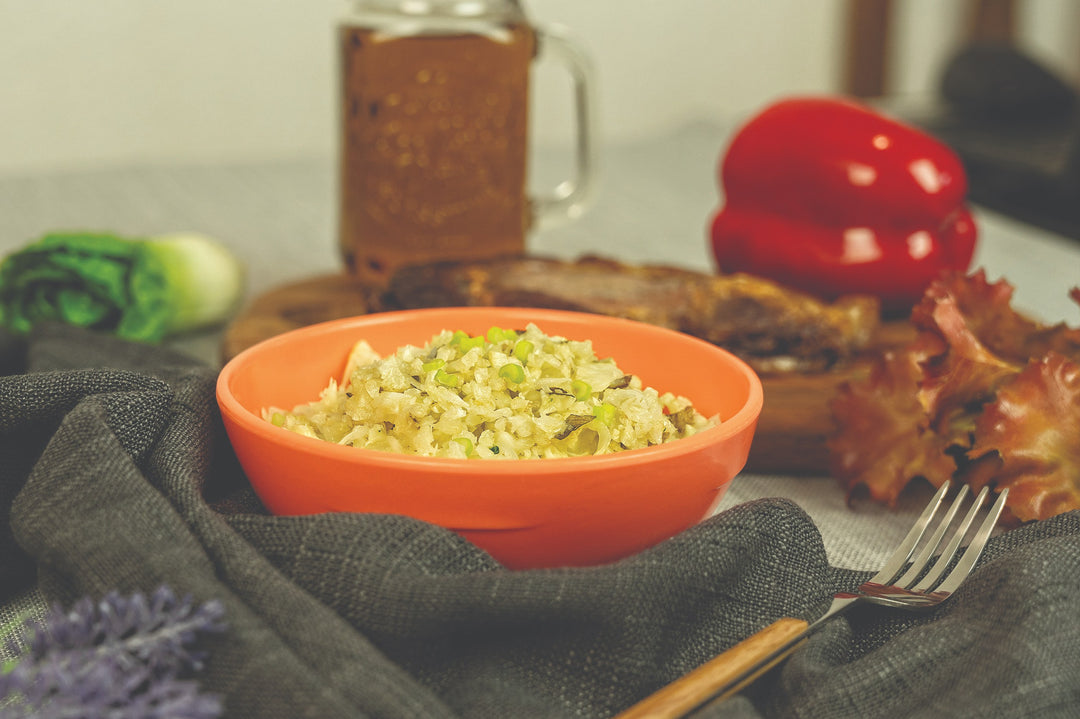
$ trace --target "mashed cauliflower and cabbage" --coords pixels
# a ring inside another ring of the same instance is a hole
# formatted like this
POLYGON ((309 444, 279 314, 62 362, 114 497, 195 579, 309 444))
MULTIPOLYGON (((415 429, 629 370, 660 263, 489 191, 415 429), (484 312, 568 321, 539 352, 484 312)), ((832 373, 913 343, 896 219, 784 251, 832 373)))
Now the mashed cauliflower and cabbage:
POLYGON ((547 458, 594 455, 651 446, 691 435, 718 422, 700 415, 686 398, 644 387, 639 377, 626 374, 610 358, 598 359, 590 342, 546 335, 532 323, 524 330, 490 329, 486 335, 471 336, 461 331, 443 331, 422 347, 408 345, 381 359, 366 342, 357 343, 350 357, 343 385, 332 381, 316 402, 299 406, 290 411, 272 407, 263 415, 274 424, 303 435, 345 445, 414 455, 465 458, 547 458))

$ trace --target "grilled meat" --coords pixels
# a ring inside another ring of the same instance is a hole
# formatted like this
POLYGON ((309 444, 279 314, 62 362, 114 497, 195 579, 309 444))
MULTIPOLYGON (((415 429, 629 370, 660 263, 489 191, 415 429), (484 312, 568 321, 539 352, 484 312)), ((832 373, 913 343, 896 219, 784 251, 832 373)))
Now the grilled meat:
POLYGON ((659 325, 697 336, 739 355, 761 373, 822 372, 846 361, 868 345, 879 323, 878 301, 868 297, 844 297, 830 304, 770 281, 745 274, 716 275, 662 265, 632 265, 590 255, 571 262, 552 258, 515 256, 488 260, 421 264, 402 268, 391 279, 382 301, 386 308, 404 309, 443 306, 527 306, 580 311, 623 317, 659 325))

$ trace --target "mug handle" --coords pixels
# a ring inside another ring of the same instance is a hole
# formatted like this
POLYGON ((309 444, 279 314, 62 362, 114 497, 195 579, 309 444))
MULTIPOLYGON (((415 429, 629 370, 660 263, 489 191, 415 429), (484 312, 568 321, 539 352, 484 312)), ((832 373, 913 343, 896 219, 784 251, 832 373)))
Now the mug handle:
POLYGON ((596 173, 596 158, 592 84, 593 71, 590 60, 579 44, 560 27, 553 25, 534 27, 537 44, 537 55, 542 56, 548 52, 561 61, 571 75, 575 118, 575 151, 574 173, 572 177, 559 183, 549 194, 535 196, 532 200, 533 225, 539 227, 551 227, 580 217, 591 202, 596 173))

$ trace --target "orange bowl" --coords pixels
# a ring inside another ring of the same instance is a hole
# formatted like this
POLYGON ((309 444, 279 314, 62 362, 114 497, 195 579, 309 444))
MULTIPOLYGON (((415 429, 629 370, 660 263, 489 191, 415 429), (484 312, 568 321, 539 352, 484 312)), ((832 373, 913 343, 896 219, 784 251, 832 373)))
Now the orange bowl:
POLYGON ((763 402, 762 382, 748 365, 723 349, 685 334, 635 321, 581 313, 523 308, 443 308, 373 314, 323 323, 291 331, 256 344, 230 360, 218 376, 217 397, 228 436, 254 490, 271 513, 286 515, 343 512, 399 514, 430 522, 457 532, 510 568, 594 565, 625 557, 681 532, 710 514, 734 476, 744 467, 763 402), (261 418, 264 407, 291 407, 316 400, 331 378, 342 381, 347 357, 353 345, 362 338, 384 357, 406 344, 421 346, 444 329, 480 334, 492 326, 523 327, 531 321, 547 334, 591 341, 598 357, 612 357, 623 371, 640 376, 645 385, 688 397, 705 416, 719 415, 720 424, 686 438, 651 447, 598 456, 549 459, 466 459, 419 457, 339 445, 294 434, 261 418))

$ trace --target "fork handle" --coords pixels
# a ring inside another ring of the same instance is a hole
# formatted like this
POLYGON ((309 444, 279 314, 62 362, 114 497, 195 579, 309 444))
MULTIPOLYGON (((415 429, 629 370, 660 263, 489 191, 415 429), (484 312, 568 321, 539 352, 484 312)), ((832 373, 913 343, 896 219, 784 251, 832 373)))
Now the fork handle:
POLYGON ((808 628, 807 621, 794 618, 782 618, 773 623, 617 715, 614 719, 673 719, 684 716, 707 702, 730 697, 786 657, 800 645, 808 628))

